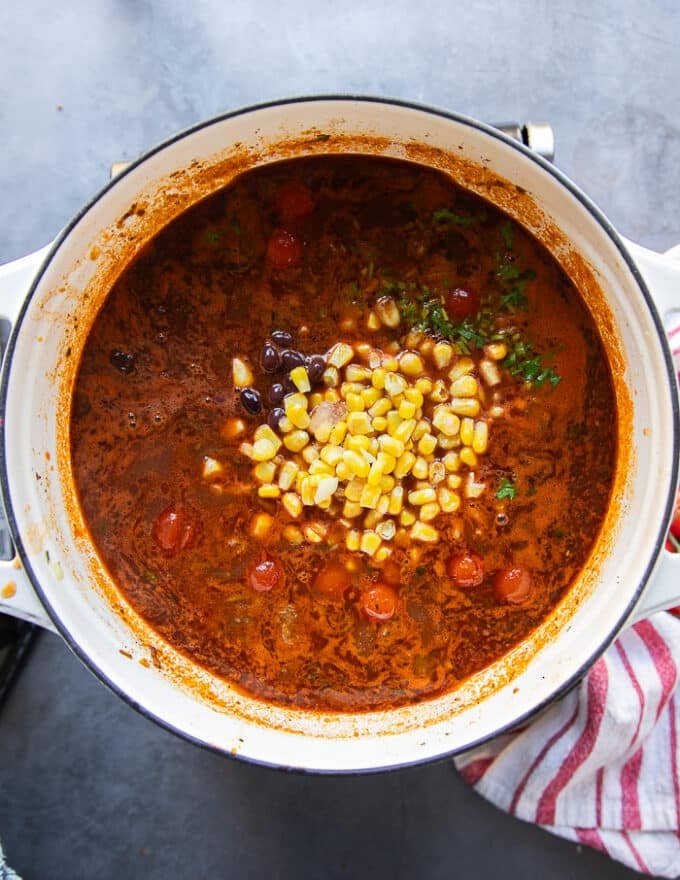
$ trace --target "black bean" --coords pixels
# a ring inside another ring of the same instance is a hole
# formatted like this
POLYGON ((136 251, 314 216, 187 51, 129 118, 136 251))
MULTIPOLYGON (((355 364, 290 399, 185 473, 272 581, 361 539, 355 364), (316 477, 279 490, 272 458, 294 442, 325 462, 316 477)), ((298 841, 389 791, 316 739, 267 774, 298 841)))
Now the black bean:
POLYGON ((279 354, 277 350, 271 342, 265 342, 261 352, 260 360, 263 370, 269 373, 276 373, 280 368, 281 364, 279 354))
POLYGON ((309 379, 312 384, 316 384, 321 382, 326 367, 326 363, 324 357, 320 355, 312 355, 306 358, 306 366, 309 379))
POLYGON ((285 412, 283 408, 275 407, 270 411, 268 419, 268 423, 270 427, 274 430, 278 430, 281 419, 285 416, 285 412))
POLYGON ((274 330, 271 335, 273 341, 279 346, 291 347, 294 343, 293 335, 288 332, 281 330, 274 330))
POLYGON ((299 352, 293 349, 286 349, 281 352, 281 363, 284 370, 289 371, 298 366, 304 365, 304 356, 299 352))
POLYGON ((240 391, 240 400, 243 407, 249 414, 256 415, 260 413, 262 409, 261 397, 259 393, 255 388, 247 387, 240 391))
POLYGON ((113 350, 110 355, 110 361, 114 367, 122 373, 127 374, 132 373, 135 368, 135 356, 128 352, 121 350, 113 350))
POLYGON ((272 384, 269 390, 269 400, 271 404, 275 404, 280 403, 283 399, 285 392, 283 384, 277 382, 272 384))
POLYGON ((289 375, 283 376, 282 383, 285 394, 294 393, 298 391, 297 387, 289 375))

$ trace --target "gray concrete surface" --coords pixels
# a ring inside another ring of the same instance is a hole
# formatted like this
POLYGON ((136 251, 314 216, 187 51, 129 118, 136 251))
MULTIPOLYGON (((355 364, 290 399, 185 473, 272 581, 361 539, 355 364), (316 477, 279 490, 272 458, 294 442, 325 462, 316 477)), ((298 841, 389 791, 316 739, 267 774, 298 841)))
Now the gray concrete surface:
MULTIPOLYGON (((158 0, 25 0, 20 4, 4 0, 0 13, 0 263, 16 258, 48 242, 69 218, 106 180, 111 161, 131 158, 177 130, 219 112, 266 99, 314 93, 347 92, 395 96, 448 107, 488 121, 546 119, 555 126, 558 165, 593 197, 621 232, 660 251, 680 242, 680 5, 674 0, 505 0, 393 2, 241 2, 158 0)), ((0 835, 11 863, 28 880, 111 878, 412 878, 491 877, 624 878, 633 872, 501 814, 468 790, 447 762, 370 778, 312 778, 286 775, 229 761, 187 744, 146 721, 96 682, 55 636, 42 635, 0 717, 0 835)))

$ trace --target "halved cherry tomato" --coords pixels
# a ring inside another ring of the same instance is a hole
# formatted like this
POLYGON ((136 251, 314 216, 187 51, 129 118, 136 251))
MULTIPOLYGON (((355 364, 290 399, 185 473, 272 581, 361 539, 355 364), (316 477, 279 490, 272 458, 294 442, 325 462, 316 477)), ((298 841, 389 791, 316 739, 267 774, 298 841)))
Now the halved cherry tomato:
POLYGON ((386 584, 377 582, 362 592, 359 598, 359 610, 367 619, 383 622, 391 619, 397 611, 398 598, 394 589, 386 584))
POLYGON ((481 296, 477 288, 457 288, 447 291, 444 295, 444 303, 446 311, 450 319, 459 321, 478 313, 481 303, 481 296))
POLYGON ((351 576, 347 569, 341 564, 334 562, 329 562, 321 569, 314 580, 313 587, 315 591, 329 598, 341 598, 346 590, 351 584, 351 576))
POLYGON ((248 574, 251 587, 258 592, 267 592, 277 586, 283 579, 283 571, 279 563, 271 559, 264 559, 251 568, 248 574))
POLYGON ((278 194, 277 201, 277 213, 283 225, 291 225, 304 219, 314 211, 315 202, 311 192, 307 186, 300 181, 291 181, 282 187, 278 194))
POLYGON ((296 266, 301 262, 303 250, 301 241, 298 236, 293 233, 283 229, 276 229, 270 237, 267 246, 267 259, 274 268, 279 269, 291 268, 296 266))
POLYGON ((499 570, 494 577, 494 587, 497 597, 501 600, 510 604, 521 604, 527 599, 531 592, 533 583, 532 577, 529 571, 520 567, 499 570))
POLYGON ((184 510, 171 504, 158 515, 152 527, 152 536, 163 552, 169 555, 174 555, 180 551, 191 547, 195 542, 197 535, 197 530, 194 523, 188 516, 184 510))
POLYGON ((676 501, 676 506, 673 520, 671 521, 670 531, 674 537, 680 540, 680 493, 676 501))
POLYGON ((449 575, 456 583, 459 588, 466 589, 478 586, 482 583, 486 575, 486 567, 483 559, 477 554, 472 551, 452 556, 448 561, 447 566, 447 571, 449 575))

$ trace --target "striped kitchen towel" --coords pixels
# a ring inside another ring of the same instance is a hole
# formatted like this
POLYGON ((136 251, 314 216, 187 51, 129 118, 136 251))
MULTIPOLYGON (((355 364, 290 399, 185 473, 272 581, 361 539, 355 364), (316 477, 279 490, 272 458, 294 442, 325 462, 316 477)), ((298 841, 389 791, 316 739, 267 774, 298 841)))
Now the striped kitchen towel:
MULTIPOLYGON (((680 619, 664 611, 629 627, 596 663, 578 687, 527 726, 460 755, 454 761, 463 778, 494 805, 521 819, 538 824, 554 834, 598 849, 641 873, 663 877, 680 876, 680 744, 680 619)), ((680 312, 665 317, 676 367, 680 371, 680 312)), ((678 544, 669 537, 668 549, 677 549, 678 544)))

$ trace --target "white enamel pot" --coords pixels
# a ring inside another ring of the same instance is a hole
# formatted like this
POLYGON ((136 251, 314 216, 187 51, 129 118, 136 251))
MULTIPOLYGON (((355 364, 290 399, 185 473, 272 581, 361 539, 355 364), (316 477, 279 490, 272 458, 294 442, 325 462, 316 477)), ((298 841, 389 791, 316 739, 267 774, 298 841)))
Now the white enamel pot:
POLYGON ((678 400, 675 376, 660 316, 680 305, 680 263, 623 241, 593 204, 553 166, 493 129, 461 116, 394 101, 347 98, 317 98, 275 103, 230 114, 191 129, 147 154, 117 177, 65 229, 50 248, 0 269, 0 309, 14 324, 2 374, 2 491, 18 559, 2 566, 3 609, 55 629, 98 677, 145 715, 194 742, 262 764, 322 772, 363 772, 417 763, 461 751, 524 720, 576 682, 628 622, 680 602, 680 559, 662 550, 676 492, 678 464, 678 400), (310 713, 265 706, 199 669, 160 640, 121 598, 90 543, 74 491, 69 459, 69 402, 83 341, 109 286, 125 264, 162 224, 248 167, 302 153, 366 152, 406 158, 444 169, 470 188, 493 201, 533 231, 579 283, 600 326, 615 378, 619 453, 614 493, 603 530, 581 575, 566 598, 537 632, 507 656, 448 695, 416 706, 359 715, 310 713))

